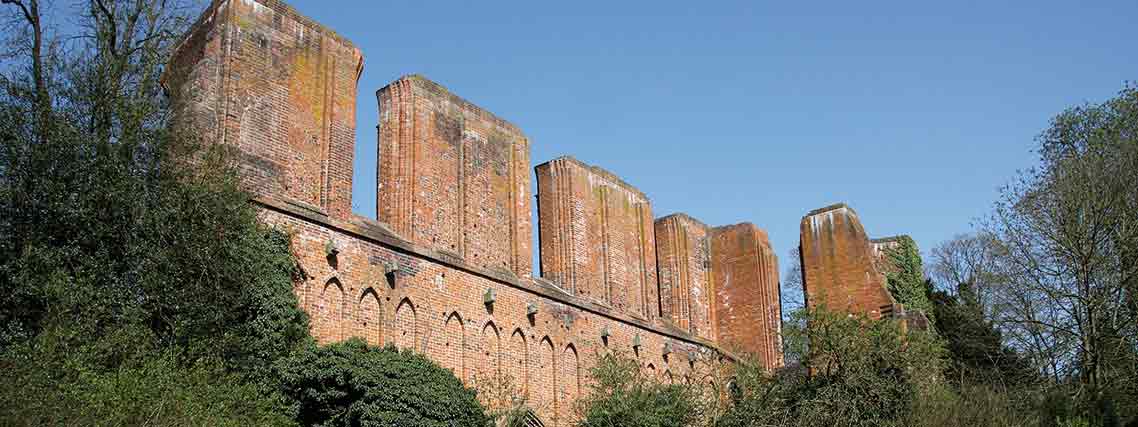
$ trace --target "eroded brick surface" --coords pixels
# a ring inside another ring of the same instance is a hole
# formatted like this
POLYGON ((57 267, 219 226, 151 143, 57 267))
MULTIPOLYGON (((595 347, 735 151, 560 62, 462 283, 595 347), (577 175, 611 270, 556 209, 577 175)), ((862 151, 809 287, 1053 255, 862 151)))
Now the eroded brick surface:
POLYGON ((515 126, 452 94, 440 85, 420 76, 405 76, 379 90, 379 165, 377 217, 401 235, 417 244, 448 252, 472 264, 528 277, 532 273, 530 206, 529 142, 515 126))
POLYGON ((803 286, 807 304, 812 307, 824 304, 827 308, 865 314, 874 319, 891 315, 895 308, 896 303, 887 289, 885 277, 877 268, 878 257, 856 213, 846 205, 840 204, 812 211, 802 219, 800 227, 801 260, 803 272, 803 286))
POLYGON ((644 194, 609 172, 583 163, 570 157, 562 157, 537 166, 541 269, 541 275, 578 297, 604 305, 636 317, 651 319, 658 315, 655 241, 650 203, 644 194))
POLYGON ((734 356, 714 340, 773 359, 770 312, 777 319, 777 265, 764 236, 719 245, 719 229, 683 226, 669 232, 668 275, 685 278, 679 303, 669 294, 668 311, 688 320, 684 329, 659 318, 656 228, 647 196, 609 172, 563 157, 537 167, 542 277, 532 277, 531 255, 530 141, 514 126, 420 76, 406 76, 377 91, 379 114, 378 222, 350 214, 356 88, 363 57, 351 43, 276 0, 214 0, 178 50, 167 83, 184 123, 197 127, 208 140, 240 149, 240 179, 253 194, 263 222, 288 231, 303 274, 294 287, 318 342, 329 343, 357 336, 372 344, 392 344, 422 352, 476 388, 491 376, 508 375, 548 425, 570 425, 573 401, 586 389, 587 373, 599 354, 615 350, 635 356, 647 372, 667 381, 705 381, 708 373, 699 369, 734 356), (714 273, 720 264, 734 276, 720 278, 714 273))
POLYGON ((772 371, 783 366, 783 356, 781 336, 781 311, 779 285, 778 259, 764 231, 749 222, 735 225, 717 227, 711 230, 712 278, 714 293, 714 320, 718 342, 728 348, 751 354, 759 359, 767 369, 772 371))
POLYGON ((712 324, 712 309, 713 291, 711 273, 711 230, 707 225, 684 214, 674 214, 655 220, 661 317, 670 320, 676 327, 703 338, 714 339, 714 328, 712 324))
POLYGON ((207 137, 239 148, 241 159, 241 177, 247 188, 257 194, 283 198, 306 208, 317 210, 338 218, 350 216, 355 133, 355 104, 358 78, 362 68, 361 52, 348 41, 297 13, 278 1, 214 1, 176 53, 172 87, 180 91, 181 108, 191 110, 195 128, 207 137))

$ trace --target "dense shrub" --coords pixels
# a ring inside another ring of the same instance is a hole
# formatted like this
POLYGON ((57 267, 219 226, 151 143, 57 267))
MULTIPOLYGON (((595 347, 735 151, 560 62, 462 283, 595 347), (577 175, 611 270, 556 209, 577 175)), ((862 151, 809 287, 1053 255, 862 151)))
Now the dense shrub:
POLYGON ((408 350, 399 351, 390 346, 383 348, 371 347, 356 338, 345 342, 321 347, 308 347, 281 364, 281 376, 285 393, 295 401, 299 421, 304 425, 331 426, 469 427, 484 427, 489 421, 477 399, 475 391, 466 387, 450 372, 421 355, 408 350))
POLYGON ((809 426, 882 426, 905 425, 905 420, 918 396, 928 393, 939 379, 941 352, 939 344, 931 334, 920 332, 902 333, 897 323, 889 320, 878 321, 831 312, 821 308, 809 312, 804 337, 810 344, 805 360, 812 370, 808 375, 804 369, 786 370, 775 376, 767 375, 757 363, 741 363, 738 367, 731 395, 734 403, 718 423, 723 427, 762 425, 809 426))
POLYGON ((600 355, 596 365, 589 371, 592 381, 588 394, 578 404, 580 427, 673 427, 696 426, 701 420, 703 409, 698 388, 685 384, 664 384, 643 372, 637 360, 619 355, 611 353, 600 355))
POLYGON ((4 381, 0 381, 0 395, 5 403, 0 406, 0 425, 13 426, 77 425, 129 426, 133 425, 166 426, 204 425, 221 426, 282 426, 295 425, 293 418, 281 399, 226 369, 214 359, 188 361, 174 349, 162 350, 154 347, 147 330, 126 328, 79 347, 72 346, 53 330, 46 331, 33 340, 11 347, 0 361, 0 372, 4 372, 4 381), (119 360, 108 367, 108 356, 119 360))

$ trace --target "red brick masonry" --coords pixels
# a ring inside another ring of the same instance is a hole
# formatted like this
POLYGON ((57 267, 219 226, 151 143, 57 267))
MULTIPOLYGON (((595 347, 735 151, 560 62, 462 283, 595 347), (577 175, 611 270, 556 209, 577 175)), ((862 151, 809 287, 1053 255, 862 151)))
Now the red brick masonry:
POLYGON ((807 305, 813 307, 821 304, 832 310, 842 310, 858 313, 864 313, 875 319, 889 316, 900 308, 888 290, 884 274, 878 270, 878 257, 855 211, 844 204, 837 204, 810 212, 802 219, 800 227, 800 250, 803 273, 803 287, 807 305))
POLYGON ((644 368, 668 381, 707 381, 699 367, 736 358, 734 351, 754 352, 770 367, 780 366, 777 261, 763 231, 749 224, 711 229, 686 216, 654 221, 648 197, 610 172, 564 157, 537 166, 541 277, 532 275, 530 141, 516 127, 420 76, 406 76, 379 90, 378 222, 351 214, 351 198, 357 83, 363 64, 361 52, 348 41, 276 0, 214 0, 177 50, 167 84, 183 118, 211 140, 239 148, 242 184, 255 194, 263 222, 290 231, 304 276, 294 287, 304 309, 311 315, 312 335, 325 344, 358 335, 372 344, 390 344, 423 352, 475 387, 494 376, 509 375, 519 392, 527 394, 546 425, 566 425, 598 353, 621 351, 639 358, 644 368))

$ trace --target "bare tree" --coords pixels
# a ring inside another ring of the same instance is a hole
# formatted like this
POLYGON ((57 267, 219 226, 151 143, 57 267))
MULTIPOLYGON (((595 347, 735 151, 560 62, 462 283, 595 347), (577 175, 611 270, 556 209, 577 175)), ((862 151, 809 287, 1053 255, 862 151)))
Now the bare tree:
MULTIPOLYGON (((1050 128, 1041 135, 1039 149, 1041 166, 1021 173, 1013 184, 1006 187, 986 230, 1000 242, 995 252, 1002 312, 997 315, 1013 338, 1045 365, 1056 379, 1075 379, 1091 397, 1136 379, 1122 375, 1135 364, 1136 327, 1134 306, 1138 236, 1138 210, 1135 205, 1138 179, 1138 90, 1128 86, 1119 96, 1103 104, 1072 108, 1054 119, 1050 128)), ((945 274, 954 274, 957 269, 948 263, 945 274)))
POLYGON ((980 233, 958 235, 931 250, 931 262, 928 268, 928 274, 939 286, 944 287, 951 293, 956 292, 960 286, 967 285, 975 294, 976 302, 987 320, 995 320, 996 302, 995 291, 1004 279, 999 271, 998 258, 999 244, 995 236, 982 232, 980 233))
POLYGON ((18 56, 22 50, 26 49, 30 60, 32 71, 33 99, 32 103, 36 118, 37 134, 44 138, 48 133, 45 128, 51 124, 52 100, 48 82, 48 59, 45 51, 47 47, 47 37, 42 6, 40 0, 0 0, 0 4, 11 6, 13 15, 8 18, 5 24, 6 31, 12 34, 9 44, 14 45, 13 52, 9 56, 18 56))
POLYGON ((788 252, 789 265, 782 277, 782 281, 780 285, 780 297, 782 308, 782 315, 785 321, 794 312, 804 307, 805 302, 804 300, 803 277, 802 268, 800 260, 800 249, 796 247, 788 252))

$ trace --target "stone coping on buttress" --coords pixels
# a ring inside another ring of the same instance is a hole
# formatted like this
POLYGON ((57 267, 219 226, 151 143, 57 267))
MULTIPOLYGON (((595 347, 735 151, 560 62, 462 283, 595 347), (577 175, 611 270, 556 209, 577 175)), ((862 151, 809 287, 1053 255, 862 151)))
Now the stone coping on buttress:
POLYGON ((769 237, 766 230, 750 222, 740 222, 740 223, 718 226, 714 227, 712 231, 719 232, 725 232, 737 228, 748 228, 754 231, 759 236, 759 240, 769 249, 773 251, 773 246, 770 242, 769 237))
POLYGON ((452 92, 443 85, 420 74, 413 73, 404 75, 382 87, 376 91, 377 99, 384 92, 401 83, 410 83, 413 87, 421 89, 431 95, 444 98, 468 111, 489 122, 521 137, 525 144, 529 143, 528 139, 519 127, 507 120, 502 118, 470 101, 452 92))
POLYGON ((540 277, 525 281, 508 272, 487 270, 468 264, 461 260, 414 244, 399 237, 383 224, 371 219, 357 216, 348 221, 336 220, 316 211, 301 208, 287 201, 264 197, 256 197, 253 202, 266 209, 336 230, 373 243, 388 247, 394 250, 423 258, 442 265, 504 284, 575 308, 659 334, 666 337, 711 349, 732 360, 740 360, 738 356, 717 344, 662 325, 655 325, 647 323, 642 320, 616 313, 604 306, 575 298, 540 277))
POLYGON ((681 212, 677 212, 671 214, 660 217, 655 220, 657 222, 672 220, 685 220, 690 222, 702 228, 710 231, 712 228, 705 223, 685 213, 681 212))
MULTIPOLYGON (((313 33, 328 37, 345 46, 356 51, 360 58, 356 73, 356 80, 362 75, 363 65, 363 57, 359 48, 350 40, 327 27, 302 14, 294 8, 281 0, 210 0, 208 6, 190 26, 177 43, 170 58, 180 58, 184 54, 183 50, 192 45, 191 40, 204 34, 213 28, 212 24, 218 18, 218 12, 223 5, 240 2, 255 8, 263 7, 302 25, 313 33)), ((178 71, 167 68, 160 78, 160 83, 167 92, 169 92, 168 82, 171 77, 171 73, 178 71)))
POLYGON ((640 197, 646 202, 650 201, 646 194, 634 186, 621 179, 618 175, 598 166, 594 166, 577 159, 570 155, 563 155, 558 157, 537 165, 534 169, 540 168, 555 162, 564 162, 569 163, 591 172, 640 197))
POLYGON ((821 214, 832 211, 841 210, 847 210, 856 215, 856 212, 845 203, 841 202, 827 206, 810 211, 803 218, 821 214))

